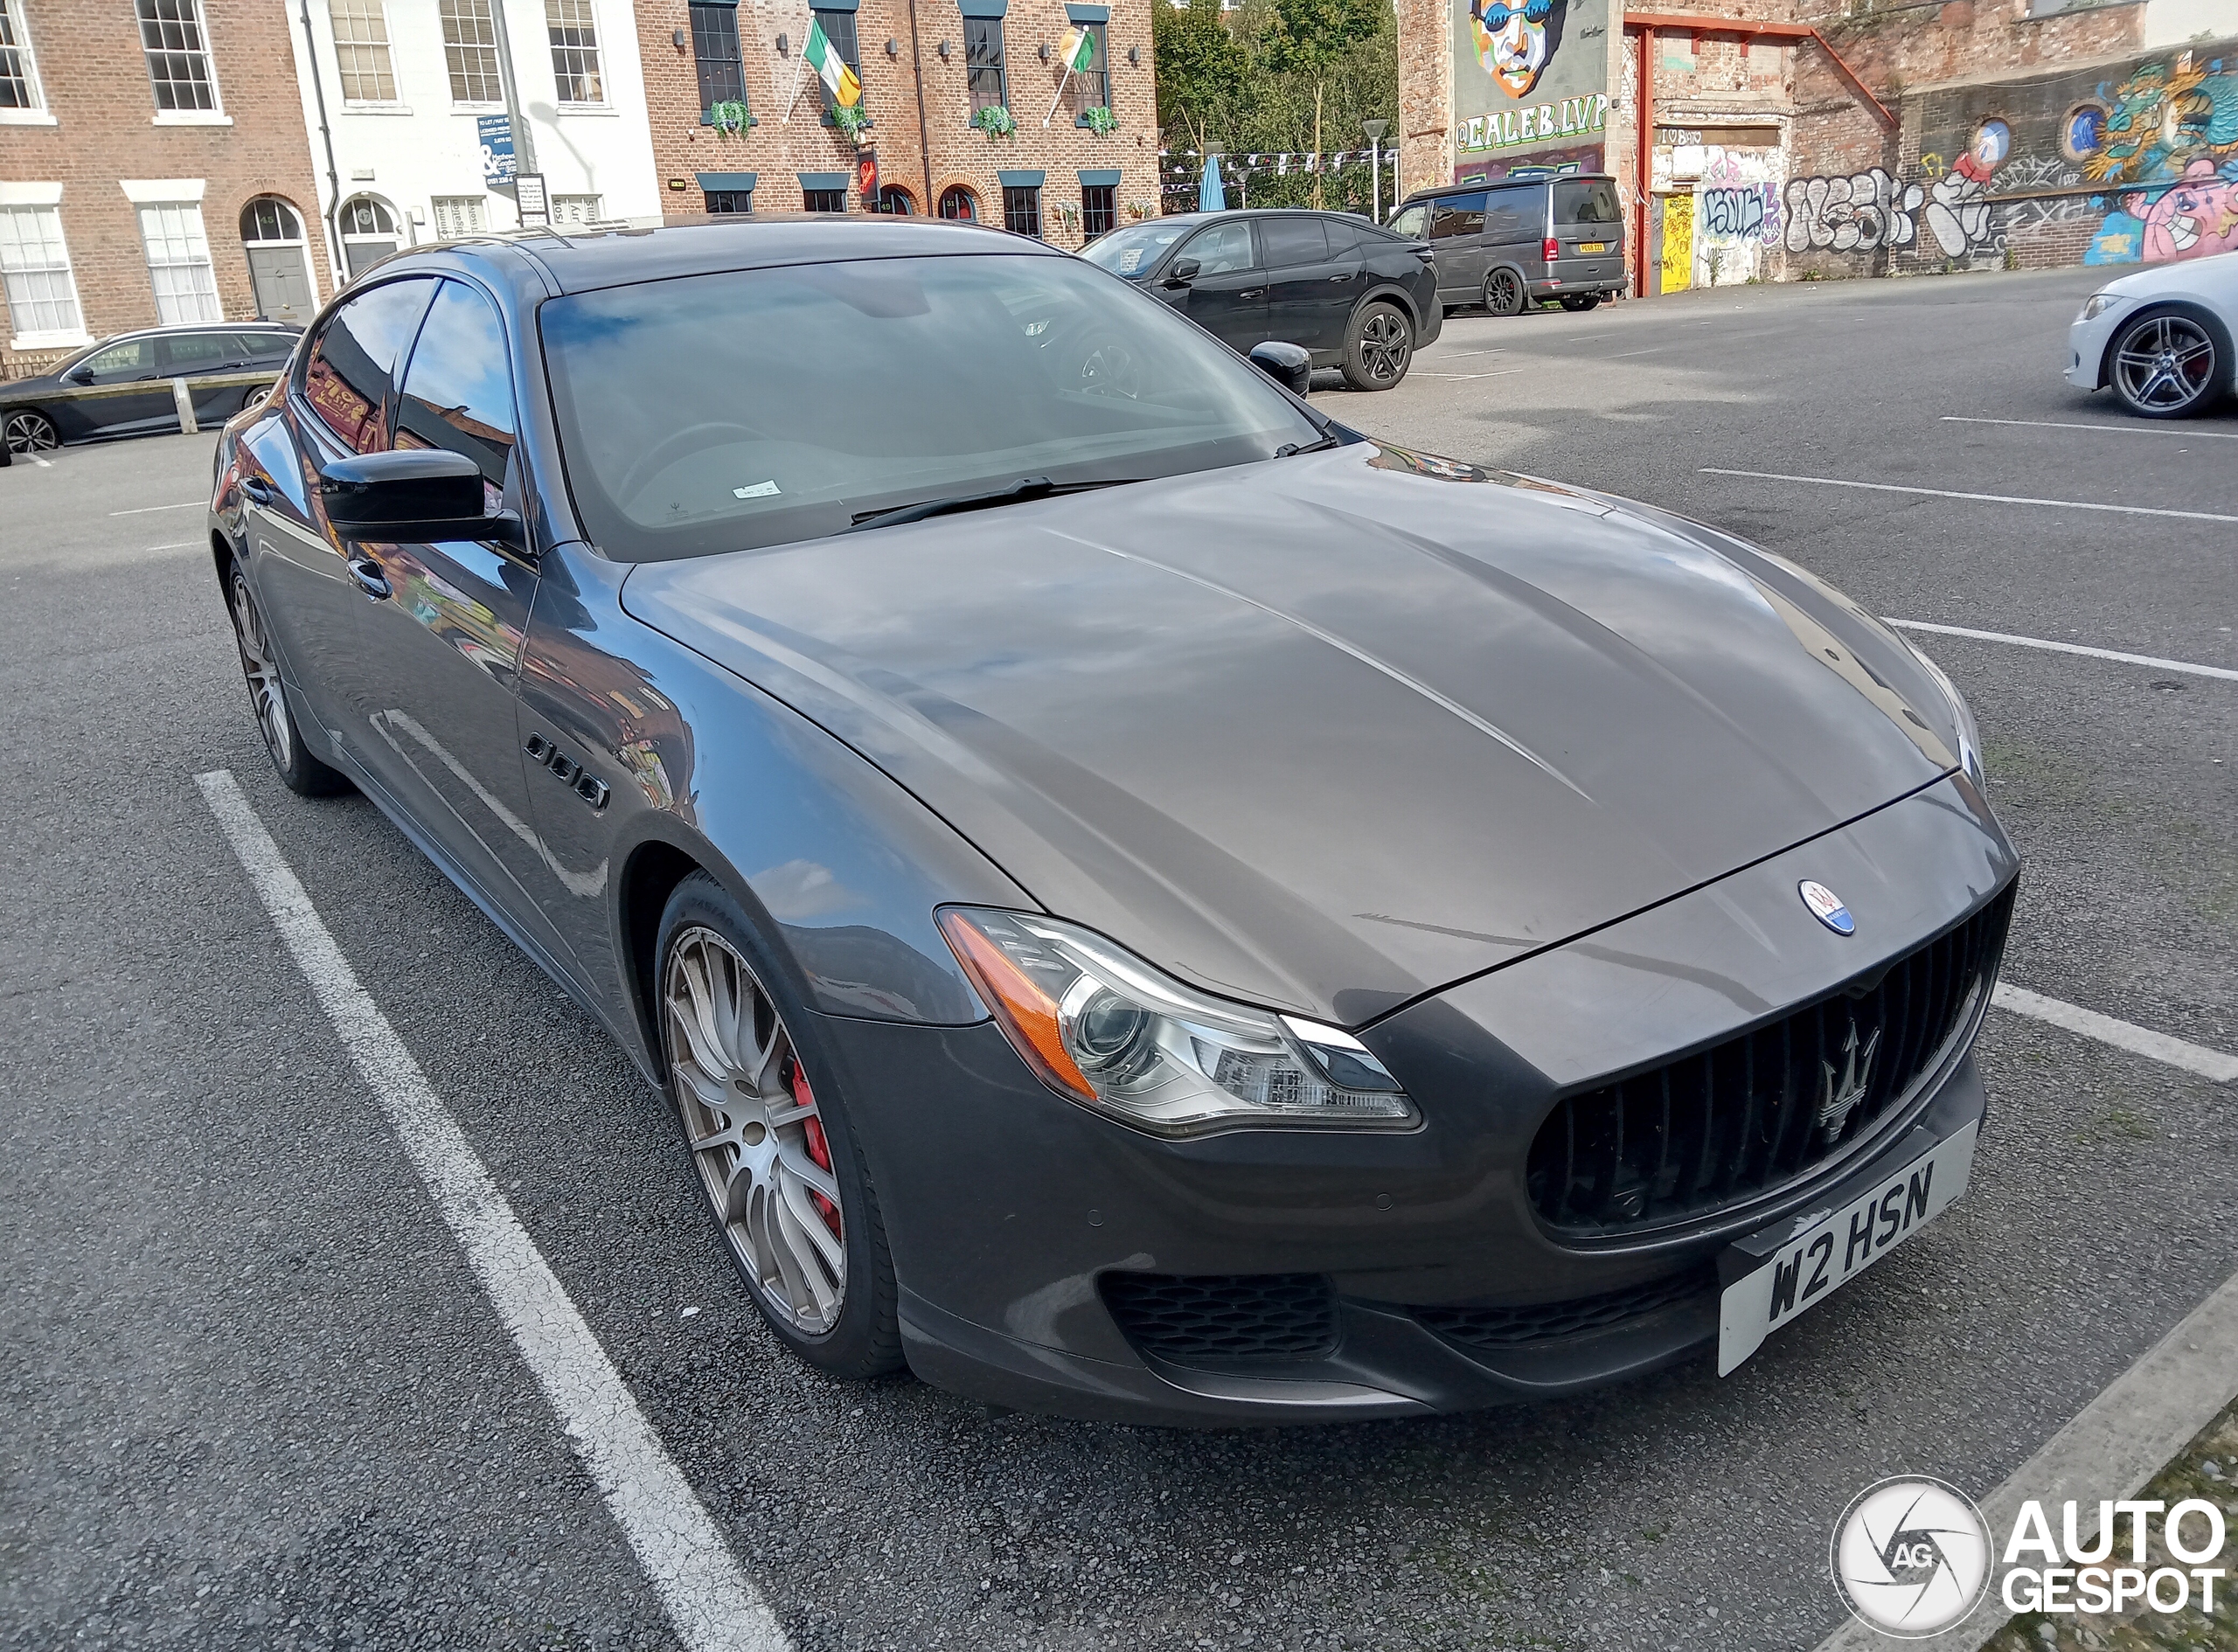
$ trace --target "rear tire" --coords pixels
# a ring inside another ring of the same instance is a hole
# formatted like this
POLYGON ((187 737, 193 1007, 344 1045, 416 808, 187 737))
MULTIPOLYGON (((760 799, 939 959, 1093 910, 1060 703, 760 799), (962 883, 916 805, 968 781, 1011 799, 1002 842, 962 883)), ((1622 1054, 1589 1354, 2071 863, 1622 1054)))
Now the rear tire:
POLYGON ((2107 380, 2130 412, 2152 419, 2189 418, 2206 413, 2221 401, 2231 385, 2232 345, 2227 331, 2211 317, 2193 311, 2170 309, 2149 313, 2127 323, 2116 334, 2109 351, 2107 380))
POLYGON ((59 431, 47 416, 34 410, 20 409, 7 413, 4 421, 4 440, 6 447, 12 454, 33 455, 51 451, 60 446, 59 431))
POLYGON ((1567 310, 1578 313, 1588 311, 1597 307, 1602 301, 1602 295, 1596 293, 1564 295, 1560 298, 1561 307, 1567 310))
POLYGON ((1484 292, 1484 309, 1492 316, 1512 316, 1521 315, 1529 305, 1527 293, 1521 277, 1512 269, 1498 268, 1487 274, 1484 292))
POLYGON ((305 747, 286 693, 275 653, 244 570, 237 560, 233 565, 226 587, 240 656, 253 707, 269 757, 284 784, 301 796, 324 796, 344 792, 351 787, 347 777, 311 754, 305 747))
POLYGON ((848 1118, 836 1060, 824 1045, 822 1024, 797 999, 758 927, 734 898, 705 872, 693 872, 671 895, 659 926, 655 991, 665 1079, 703 1202, 714 1220, 725 1250, 774 1336, 805 1362, 840 1380, 868 1379, 903 1369, 896 1277, 865 1160, 848 1118))
POLYGON ((1388 390, 1402 381, 1410 365, 1414 330, 1407 316, 1391 304, 1370 303, 1355 312, 1345 330, 1342 370, 1349 386, 1359 391, 1388 390))

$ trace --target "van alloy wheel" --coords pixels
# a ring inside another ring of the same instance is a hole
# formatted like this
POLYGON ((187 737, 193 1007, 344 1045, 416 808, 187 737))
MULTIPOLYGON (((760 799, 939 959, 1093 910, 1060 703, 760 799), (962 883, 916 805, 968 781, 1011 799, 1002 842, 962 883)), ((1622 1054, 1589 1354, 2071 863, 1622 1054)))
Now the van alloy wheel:
POLYGON ((1521 279, 1513 270, 1503 268, 1493 271, 1487 278, 1484 295, 1484 307, 1491 315, 1511 316, 1521 314, 1526 307, 1527 298, 1521 279))

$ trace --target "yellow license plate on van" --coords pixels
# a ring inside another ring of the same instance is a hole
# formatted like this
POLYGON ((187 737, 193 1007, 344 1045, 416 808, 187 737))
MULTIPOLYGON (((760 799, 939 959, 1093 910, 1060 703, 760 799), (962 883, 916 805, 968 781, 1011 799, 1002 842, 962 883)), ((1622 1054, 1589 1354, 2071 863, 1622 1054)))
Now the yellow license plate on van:
POLYGON ((1599 254, 1607 251, 1607 242, 1584 242, 1578 244, 1577 251, 1581 254, 1599 254))

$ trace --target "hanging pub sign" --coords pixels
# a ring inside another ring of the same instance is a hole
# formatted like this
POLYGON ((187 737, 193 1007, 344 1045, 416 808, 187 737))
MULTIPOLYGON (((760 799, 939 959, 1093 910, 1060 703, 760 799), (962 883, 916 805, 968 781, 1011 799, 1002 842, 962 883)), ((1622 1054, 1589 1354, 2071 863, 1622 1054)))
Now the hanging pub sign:
POLYGON ((866 210, 876 211, 879 204, 879 189, 878 159, 874 149, 858 149, 856 169, 859 196, 866 210))

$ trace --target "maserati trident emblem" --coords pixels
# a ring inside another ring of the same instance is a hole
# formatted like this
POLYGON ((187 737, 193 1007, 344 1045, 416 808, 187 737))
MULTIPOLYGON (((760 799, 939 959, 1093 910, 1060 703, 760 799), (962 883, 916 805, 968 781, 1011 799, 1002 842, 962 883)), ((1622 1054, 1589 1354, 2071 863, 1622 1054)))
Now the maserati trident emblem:
POLYGON ((1825 885, 1813 880, 1803 880, 1798 886, 1798 892, 1804 904, 1819 921, 1834 933, 1845 936, 1852 934, 1856 927, 1854 919, 1839 898, 1825 885))
POLYGON ((1860 1046, 1857 1027, 1852 1020, 1843 1050, 1845 1063, 1838 1075, 1833 1063, 1821 1059, 1824 1084, 1815 1117, 1827 1145, 1838 1140, 1854 1107, 1865 1098, 1881 1030, 1877 1027, 1860 1046))

